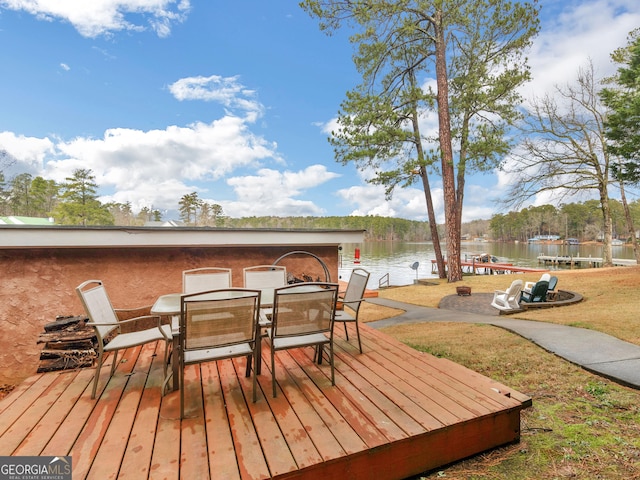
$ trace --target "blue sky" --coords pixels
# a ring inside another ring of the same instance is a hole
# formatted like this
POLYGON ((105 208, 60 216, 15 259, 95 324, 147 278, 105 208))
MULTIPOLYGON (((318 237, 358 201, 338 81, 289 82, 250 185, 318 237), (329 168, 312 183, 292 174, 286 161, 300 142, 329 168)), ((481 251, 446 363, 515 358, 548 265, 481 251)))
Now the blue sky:
MULTIPOLYGON (((353 50, 346 30, 327 37, 295 1, 137 0, 0 0, 0 150, 5 150, 17 161, 5 174, 28 172, 61 182, 79 167, 93 170, 103 201, 131 202, 134 212, 146 206, 166 212, 165 219, 176 218, 179 198, 196 190, 200 198, 220 204, 226 214, 234 217, 266 215, 356 215, 375 214, 426 220, 424 194, 419 188, 398 190, 391 201, 385 201, 383 189, 366 183, 367 173, 335 162, 327 137, 346 92, 360 82, 351 60, 353 50)), ((635 0, 540 0, 542 29, 529 55, 534 80, 522 92, 528 97, 551 91, 554 85, 567 83, 591 58, 600 77, 614 72, 609 56, 614 49, 627 44, 627 33, 640 25, 640 2, 635 0)), ((463 219, 489 218, 499 210, 493 200, 506 190, 505 178, 498 172, 468 178, 463 219)), ((443 221, 440 181, 431 179, 439 220, 443 221)))

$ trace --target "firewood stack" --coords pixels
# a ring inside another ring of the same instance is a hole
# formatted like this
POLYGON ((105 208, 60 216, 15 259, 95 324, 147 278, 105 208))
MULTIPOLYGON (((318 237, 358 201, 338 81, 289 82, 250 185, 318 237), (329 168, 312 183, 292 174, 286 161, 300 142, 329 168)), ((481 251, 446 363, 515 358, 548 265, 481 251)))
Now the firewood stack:
POLYGON ((97 340, 94 328, 86 325, 88 318, 83 316, 58 316, 54 322, 45 325, 45 331, 39 335, 38 344, 44 344, 40 357, 38 373, 86 367, 92 366, 96 356, 97 340))

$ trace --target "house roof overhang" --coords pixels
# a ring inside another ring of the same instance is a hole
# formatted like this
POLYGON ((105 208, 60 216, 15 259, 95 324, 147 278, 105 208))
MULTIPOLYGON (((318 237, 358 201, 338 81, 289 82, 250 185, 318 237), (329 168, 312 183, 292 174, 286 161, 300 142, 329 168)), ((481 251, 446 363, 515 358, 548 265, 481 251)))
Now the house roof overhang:
POLYGON ((228 247, 253 246, 302 246, 306 245, 327 246, 339 245, 343 243, 361 243, 364 239, 364 230, 313 230, 291 229, 227 229, 200 227, 98 227, 18 226, 2 225, 0 229, 0 249, 43 248, 138 248, 161 247, 205 247, 224 246, 228 247))

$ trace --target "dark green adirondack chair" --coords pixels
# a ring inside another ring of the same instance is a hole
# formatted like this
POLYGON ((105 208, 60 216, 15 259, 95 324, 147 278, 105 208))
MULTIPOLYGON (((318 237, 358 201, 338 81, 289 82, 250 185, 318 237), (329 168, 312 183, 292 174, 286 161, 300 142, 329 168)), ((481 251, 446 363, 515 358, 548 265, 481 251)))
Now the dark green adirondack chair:
POLYGON ((557 296, 557 294, 556 287, 558 282, 558 278, 555 276, 551 276, 549 280, 549 282, 547 294, 547 300, 550 301, 556 300, 557 296))
POLYGON ((530 292, 523 291, 521 295, 521 301, 529 303, 543 302, 546 301, 546 296, 549 286, 549 282, 541 280, 536 283, 533 287, 530 292))

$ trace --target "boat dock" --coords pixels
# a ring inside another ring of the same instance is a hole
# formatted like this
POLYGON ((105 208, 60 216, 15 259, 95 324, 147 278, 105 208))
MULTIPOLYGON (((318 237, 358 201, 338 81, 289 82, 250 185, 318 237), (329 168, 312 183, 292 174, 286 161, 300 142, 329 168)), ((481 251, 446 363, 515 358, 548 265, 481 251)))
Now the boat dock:
MULTIPOLYGON (((550 265, 555 265, 570 266, 571 268, 598 267, 602 267, 603 259, 600 257, 595 257, 557 256, 541 255, 537 257, 539 264, 550 265)), ((613 266, 630 266, 638 264, 634 259, 617 259, 613 258, 613 266)))
MULTIPOLYGON (((527 273, 544 272, 548 270, 545 269, 515 266, 509 263, 482 262, 474 260, 471 261, 467 260, 461 260, 461 265, 463 273, 478 275, 479 274, 489 274, 487 275, 498 274, 527 273)), ((438 274, 438 269, 436 259, 431 259, 432 269, 432 274, 438 274)), ((445 268, 447 263, 445 260, 445 268)))

